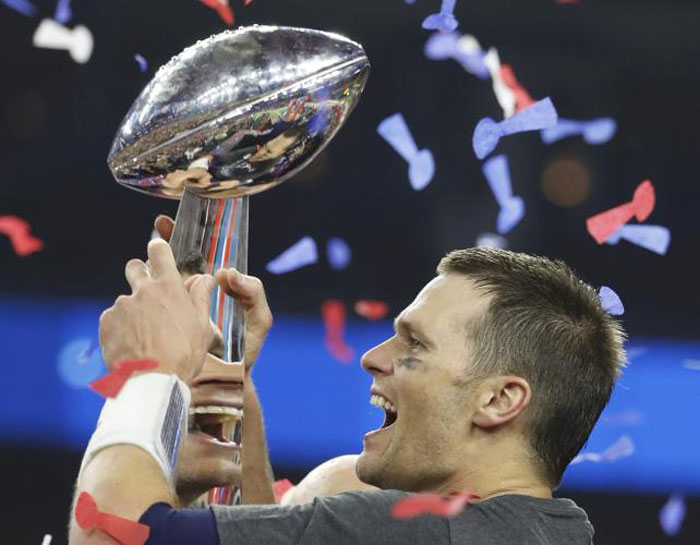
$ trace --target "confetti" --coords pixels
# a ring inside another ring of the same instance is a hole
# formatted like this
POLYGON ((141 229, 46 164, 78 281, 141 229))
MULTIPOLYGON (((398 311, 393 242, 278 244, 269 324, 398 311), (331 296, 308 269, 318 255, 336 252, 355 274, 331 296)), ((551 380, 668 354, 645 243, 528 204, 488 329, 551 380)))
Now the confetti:
POLYGON ((341 238, 332 238, 328 240, 326 250, 327 258, 331 266, 335 270, 341 270, 345 268, 350 264, 352 257, 352 252, 347 242, 341 238))
POLYGON ((472 35, 465 35, 461 37, 455 33, 447 33, 435 32, 427 41, 424 48, 424 53, 426 57, 432 60, 443 60, 452 59, 459 63, 466 71, 482 79, 489 79, 490 73, 484 61, 484 54, 478 41, 472 35))
POLYGON ((12 245, 14 252, 21 257, 25 257, 42 249, 44 244, 42 240, 30 235, 31 225, 27 222, 17 216, 0 216, 0 232, 8 236, 12 245))
MULTIPOLYGON (((602 244, 607 241, 612 234, 635 217, 641 222, 646 220, 654 209, 655 203, 655 193, 653 185, 650 180, 644 180, 635 190, 632 201, 618 206, 607 211, 596 215, 587 219, 586 224, 589 234, 595 239, 598 244, 602 244)), ((615 244, 617 239, 610 243, 615 244)))
POLYGON ((501 79, 512 91, 515 98, 515 111, 516 113, 532 105, 536 102, 525 88, 518 81, 512 68, 509 64, 503 64, 501 67, 501 79))
POLYGON ((493 151, 497 146, 501 137, 527 131, 538 130, 553 126, 557 123, 557 113, 550 99, 546 98, 524 109, 499 123, 490 118, 484 118, 476 126, 473 137, 473 147, 476 155, 479 159, 483 159, 493 151))
POLYGON ((512 192, 511 179, 507 159, 505 155, 499 155, 485 162, 482 168, 483 172, 494 195, 500 207, 500 211, 497 220, 497 230, 499 234, 506 234, 521 221, 524 215, 525 207, 522 198, 513 196, 512 192))
POLYGON ((541 135, 542 139, 545 144, 551 144, 563 139, 569 137, 581 134, 586 143, 596 145, 604 144, 610 141, 616 132, 617 125, 614 119, 610 118, 600 118, 588 121, 578 121, 560 118, 557 124, 553 127, 541 130, 541 135))
POLYGON ((273 485, 273 492, 276 502, 279 503, 287 492, 295 488, 295 486, 287 479, 282 479, 276 481, 273 485))
POLYGON ((401 113, 397 113, 382 121, 377 128, 378 134, 387 141, 390 146, 409 164, 409 180, 414 190, 419 191, 425 188, 430 182, 434 176, 435 166, 432 153, 428 149, 419 150, 401 113))
POLYGON ((40 545, 51 545, 52 537, 53 536, 47 534, 43 537, 42 544, 40 545))
POLYGON ((88 493, 84 491, 80 493, 76 503, 75 512, 75 518, 77 523, 80 528, 89 532, 96 528, 98 528, 119 542, 125 545, 143 545, 146 541, 150 533, 150 528, 146 525, 120 517, 99 511, 93 497, 88 493))
POLYGON ((583 453, 579 454, 571 461, 570 465, 574 465, 585 461, 596 462, 613 462, 622 458, 631 456, 634 452, 634 444, 628 436, 624 435, 604 451, 601 453, 583 453))
POLYGON ((700 360, 685 360, 683 363, 684 368, 692 370, 700 371, 700 360))
POLYGON ((37 9, 32 3, 27 0, 2 0, 2 3, 14 10, 26 16, 33 17, 36 13, 37 9))
POLYGON ((665 255, 669 246, 671 237, 669 229, 663 226, 653 225, 623 225, 608 238, 605 242, 613 245, 618 243, 621 238, 660 255, 665 255))
POLYGON ((475 244, 478 247, 497 248, 501 249, 505 249, 509 246, 507 240, 503 237, 494 233, 485 232, 487 233, 481 233, 477 238, 475 244))
POLYGON ((504 118, 509 118, 515 113, 516 107, 516 97, 513 91, 503 80, 499 55, 497 49, 491 47, 484 57, 484 63, 491 77, 493 90, 498 103, 502 109, 504 118))
POLYGON ((456 2, 456 0, 442 0, 441 8, 439 13, 431 14, 425 18, 422 24, 422 28, 428 30, 438 30, 442 32, 453 32, 459 25, 459 23, 453 14, 456 2))
POLYGON ((216 11, 219 16, 229 27, 233 25, 235 21, 235 18, 232 10, 227 0, 200 0, 201 3, 212 9, 216 11))
POLYGON ((463 511, 467 505, 480 497, 474 494, 468 493, 451 494, 446 496, 442 496, 431 493, 424 493, 422 494, 412 494, 396 502, 392 509, 392 517, 396 519, 409 519, 428 514, 446 518, 457 515, 463 511))
POLYGON ((305 236, 266 265, 266 270, 273 274, 284 274, 312 264, 316 263, 318 259, 317 247, 315 242, 310 236, 305 236))
POLYGON ((686 506, 684 496, 676 493, 671 495, 659 512, 659 522, 664 532, 669 536, 674 536, 678 534, 681 528, 686 515, 686 506))
POLYGON ((606 286, 602 286, 599 291, 599 297, 602 307, 608 314, 615 315, 624 315, 624 307, 622 302, 618 295, 610 288, 606 286))
POLYGON ((614 427, 630 427, 639 426, 643 420, 643 415, 641 412, 634 410, 629 410, 623 412, 607 416, 605 416, 601 419, 601 423, 607 426, 614 427))
POLYGON ((389 309, 388 304, 382 301, 374 300, 360 300, 355 303, 354 308, 355 312, 369 320, 374 321, 379 320, 387 316, 389 309))
POLYGON ((141 55, 137 52, 134 56, 135 61, 138 63, 140 71, 144 72, 148 70, 148 63, 146 59, 141 55))
POLYGON ((70 5, 70 0, 58 0, 56 8, 54 15, 54 19, 61 24, 65 24, 69 22, 72 17, 72 13, 70 5))
POLYGON ((89 29, 84 26, 79 25, 71 30, 51 19, 43 19, 34 34, 33 39, 33 46, 41 48, 67 50, 75 62, 83 64, 89 61, 93 51, 94 43, 93 36, 89 29))
POLYGON ((151 359, 141 359, 137 360, 126 360, 115 363, 116 370, 90 383, 89 387, 98 394, 105 398, 109 397, 113 398, 117 396, 124 385, 134 372, 138 371, 155 369, 158 365, 158 362, 151 359))
POLYGON ((634 347, 627 350, 627 359, 626 363, 630 365, 633 361, 649 352, 649 349, 645 347, 634 347))
POLYGON ((344 363, 350 363, 354 356, 354 350, 344 341, 344 332, 346 312, 344 304, 337 300, 325 300, 322 305, 321 310, 326 332, 325 343, 328 350, 334 358, 344 363))

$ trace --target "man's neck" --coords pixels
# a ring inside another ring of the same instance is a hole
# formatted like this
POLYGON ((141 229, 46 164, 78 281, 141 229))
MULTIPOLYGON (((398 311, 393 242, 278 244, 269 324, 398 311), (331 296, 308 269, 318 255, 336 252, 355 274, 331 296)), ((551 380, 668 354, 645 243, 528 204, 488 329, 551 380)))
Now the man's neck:
POLYGON ((482 454, 487 450, 481 449, 476 454, 472 451, 472 456, 466 455, 461 460, 469 460, 461 469, 451 476, 437 492, 441 493, 466 491, 475 493, 482 499, 511 494, 525 495, 540 498, 552 498, 552 488, 542 477, 529 456, 516 448, 507 448, 511 445, 500 445, 499 448, 493 448, 489 450, 487 455, 482 454), (500 453, 495 457, 494 452, 500 453))

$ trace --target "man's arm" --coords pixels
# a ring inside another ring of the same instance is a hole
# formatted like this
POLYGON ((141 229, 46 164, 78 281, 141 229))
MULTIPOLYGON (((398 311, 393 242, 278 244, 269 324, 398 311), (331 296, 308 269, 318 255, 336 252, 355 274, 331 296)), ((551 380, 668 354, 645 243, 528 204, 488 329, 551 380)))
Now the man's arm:
POLYGON ((273 489, 274 479, 269 459, 262 412, 256 389, 252 377, 252 371, 266 336, 272 325, 273 318, 267 301, 262 283, 258 278, 243 275, 232 269, 217 272, 216 278, 228 295, 236 298, 245 310, 245 344, 244 363, 245 367, 244 388, 244 415, 242 439, 243 453, 242 491, 244 504, 264 504, 275 503, 273 489))
POLYGON ((262 412, 257 393, 249 371, 246 371, 244 388, 243 457, 242 490, 243 504, 271 504, 275 503, 273 488, 274 477, 269 459, 262 412))
MULTIPOLYGON (((103 355, 108 368, 112 371, 117 361, 152 358, 160 363, 154 371, 177 376, 186 384, 200 371, 213 337, 209 322, 209 303, 215 280, 210 276, 200 276, 191 280, 189 293, 185 287, 177 270, 171 250, 164 241, 156 240, 148 244, 149 267, 140 260, 131 260, 126 266, 126 277, 133 290, 132 295, 120 297, 100 318, 100 337, 103 355)), ((76 488, 76 494, 87 492, 92 495, 100 511, 136 521, 148 507, 159 502, 175 504, 174 492, 160 466, 149 453, 135 446, 120 444, 98 450, 84 468, 76 488)), ((72 515, 69 535, 71 545, 89 545, 114 542, 98 529, 90 532, 80 529, 72 515)))

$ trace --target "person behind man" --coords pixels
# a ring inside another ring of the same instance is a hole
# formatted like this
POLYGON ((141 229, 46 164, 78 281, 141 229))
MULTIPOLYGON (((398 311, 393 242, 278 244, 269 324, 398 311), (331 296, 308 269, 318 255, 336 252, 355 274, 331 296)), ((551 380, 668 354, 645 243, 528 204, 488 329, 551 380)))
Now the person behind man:
MULTIPOLYGON (((585 442, 609 397, 624 360, 623 333, 618 323, 605 313, 595 292, 561 262, 501 250, 475 248, 451 252, 439 264, 437 274, 395 321, 396 334, 362 356, 362 367, 374 377, 370 401, 385 411, 385 423, 365 436, 356 469, 360 480, 383 490, 322 497, 301 507, 252 506, 193 511, 171 509, 176 502, 168 485, 169 470, 152 452, 129 445, 112 444, 99 450, 89 448, 77 489, 92 494, 101 510, 148 524, 151 530, 150 544, 327 543, 519 543, 591 543, 593 530, 584 512, 569 500, 551 498, 566 467, 585 442), (446 493, 469 490, 482 498, 451 519, 426 517, 395 521, 390 515, 392 505, 407 494, 399 491, 446 493)), ((101 340, 106 362, 148 356, 161 362, 156 371, 177 376, 186 385, 198 372, 211 339, 208 323, 208 300, 214 280, 204 275, 189 283, 189 292, 182 285, 168 245, 154 240, 148 246, 151 269, 136 259, 127 264, 126 277, 135 293, 119 299, 101 318, 101 340)), ((101 543, 103 534, 83 531, 73 522, 71 544, 101 543)))

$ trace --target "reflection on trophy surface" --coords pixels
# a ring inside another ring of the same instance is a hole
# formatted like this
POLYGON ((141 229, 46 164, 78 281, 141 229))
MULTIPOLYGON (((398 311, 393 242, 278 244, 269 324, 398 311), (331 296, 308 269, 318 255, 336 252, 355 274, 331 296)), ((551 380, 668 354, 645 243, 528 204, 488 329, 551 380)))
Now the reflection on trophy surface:
MULTIPOLYGON (((161 197, 182 199, 170 243, 182 273, 210 272, 230 266, 247 273, 248 197, 281 183, 306 166, 322 150, 346 120, 359 99, 369 73, 369 62, 361 46, 339 35, 308 29, 266 26, 254 26, 218 34, 189 47, 161 68, 131 107, 117 133, 107 160, 115 179, 126 187, 161 197)), ((212 297, 211 318, 221 331, 224 340, 223 361, 232 362, 243 360, 243 311, 219 289, 212 297)), ((237 504, 241 498, 240 487, 213 488, 208 497, 211 503, 237 504)), ((240 426, 239 434, 229 440, 240 442, 240 426)))

